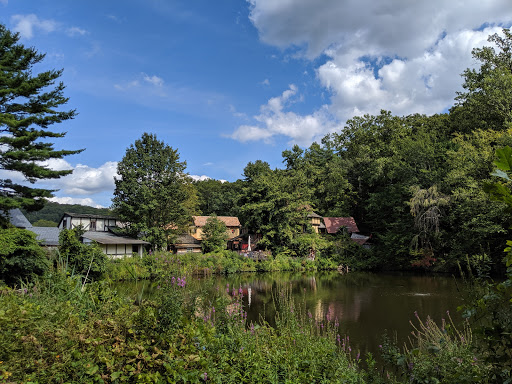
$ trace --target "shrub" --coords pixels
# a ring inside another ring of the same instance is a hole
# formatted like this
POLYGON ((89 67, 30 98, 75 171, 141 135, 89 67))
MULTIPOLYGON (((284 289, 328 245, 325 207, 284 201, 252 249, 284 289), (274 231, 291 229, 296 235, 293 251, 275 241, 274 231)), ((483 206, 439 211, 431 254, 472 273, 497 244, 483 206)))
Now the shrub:
POLYGON ((61 231, 59 238, 59 247, 60 255, 66 262, 69 269, 75 273, 81 275, 93 280, 101 277, 106 270, 106 266, 108 258, 96 244, 82 244, 79 239, 82 233, 81 229, 75 229, 69 230, 65 229, 61 231))
POLYGON ((31 279, 32 275, 41 275, 49 268, 49 262, 45 251, 37 242, 35 234, 27 230, 15 228, 9 228, 7 229, 0 229, 0 279, 3 279, 8 285, 13 285, 23 280, 31 279))

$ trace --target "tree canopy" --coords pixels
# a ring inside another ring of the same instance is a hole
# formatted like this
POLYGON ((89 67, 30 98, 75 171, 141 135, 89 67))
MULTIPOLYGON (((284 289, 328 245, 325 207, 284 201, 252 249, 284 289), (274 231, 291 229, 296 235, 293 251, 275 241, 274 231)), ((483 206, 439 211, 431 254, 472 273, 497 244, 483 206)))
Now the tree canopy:
POLYGON ((187 208, 189 200, 189 190, 188 185, 191 181, 185 172, 186 163, 179 161, 178 151, 157 139, 156 135, 145 133, 127 149, 125 155, 119 163, 117 168, 119 176, 115 178, 115 188, 112 208, 120 221, 126 223, 126 231, 133 236, 141 236, 150 243, 154 249, 167 247, 172 240, 173 234, 184 231, 190 221, 190 213, 187 208))
POLYGON ((65 132, 52 131, 53 125, 74 118, 76 114, 75 110, 61 111, 57 109, 68 102, 63 93, 65 87, 62 82, 57 82, 63 70, 50 70, 34 74, 35 70, 34 66, 42 61, 46 55, 37 52, 34 48, 27 48, 19 43, 19 35, 11 32, 0 24, 0 170, 12 172, 13 178, 0 179, 0 225, 5 226, 7 222, 6 215, 9 209, 24 208, 28 210, 37 210, 43 206, 45 199, 52 196, 52 190, 31 187, 37 180, 58 178, 72 172, 72 170, 53 170, 44 162, 80 152, 82 150, 55 150, 52 139, 65 137, 65 132), (27 183, 14 181, 17 173, 21 173, 27 183))

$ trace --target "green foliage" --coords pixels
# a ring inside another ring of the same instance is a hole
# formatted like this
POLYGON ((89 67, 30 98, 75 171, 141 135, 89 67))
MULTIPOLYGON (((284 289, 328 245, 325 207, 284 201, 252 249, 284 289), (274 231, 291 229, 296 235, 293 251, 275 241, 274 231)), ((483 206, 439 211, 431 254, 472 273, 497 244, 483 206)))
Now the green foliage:
POLYGON ((42 219, 40 219, 33 223, 32 223, 34 227, 57 227, 59 223, 55 222, 42 219))
POLYGON ((409 383, 485 383, 496 382, 489 379, 489 366, 476 353, 471 330, 467 322, 461 331, 457 329, 448 312, 447 316, 448 320, 443 319, 441 327, 430 318, 423 321, 416 315, 417 324, 412 322, 413 331, 409 346, 405 346, 402 352, 386 338, 384 342, 382 354, 385 360, 395 368, 400 376, 409 383))
POLYGON ((118 163, 118 173, 120 177, 115 179, 115 188, 112 208, 119 219, 127 224, 126 231, 133 236, 142 235, 144 239, 150 242, 153 249, 166 249, 172 241, 172 234, 184 231, 190 220, 190 213, 186 208, 195 205, 189 201, 188 179, 185 173, 186 162, 179 162, 179 155, 177 151, 156 138, 153 134, 144 133, 141 138, 127 148, 124 158, 118 163))
POLYGON ((123 382, 154 383, 177 382, 182 383, 209 381, 227 383, 252 382, 278 382, 301 383, 305 382, 362 383, 362 376, 358 371, 358 361, 352 357, 335 332, 334 319, 324 319, 321 328, 307 316, 304 305, 294 303, 289 292, 285 288, 275 291, 279 309, 274 328, 265 323, 247 325, 240 291, 235 288, 231 295, 220 289, 208 295, 192 290, 183 279, 177 263, 173 263, 170 274, 163 276, 152 300, 136 301, 120 298, 106 281, 89 284, 82 288, 80 281, 61 273, 56 273, 27 286, 21 293, 5 289, 0 296, 0 380, 8 382, 123 382))
POLYGON ((239 216, 240 207, 238 205, 238 201, 241 191, 243 182, 240 179, 235 182, 222 182, 218 180, 208 179, 204 180, 196 181, 192 184, 196 187, 199 201, 199 211, 204 215, 210 215, 215 214, 219 216, 239 216))
MULTIPOLYGON (((507 271, 507 277, 505 281, 500 283, 491 283, 477 279, 473 299, 465 307, 465 316, 480 320, 478 329, 484 350, 484 355, 492 367, 492 377, 497 381, 512 382, 512 241, 508 240, 504 261, 507 271)), ((495 163, 497 170, 492 173, 502 181, 485 183, 484 190, 490 195, 491 199, 505 203, 510 211, 512 207, 512 195, 510 187, 510 176, 512 160, 512 150, 509 146, 496 151, 497 159, 495 163)))
POLYGON ((101 277, 106 270, 106 266, 108 259, 97 244, 84 244, 80 242, 80 237, 83 233, 79 227, 71 230, 66 229, 62 230, 59 235, 59 249, 60 257, 66 261, 68 269, 75 274, 81 275, 91 280, 95 280, 101 277))
POLYGON ((216 215, 211 215, 207 220, 205 224, 202 229, 202 238, 201 245, 203 252, 207 253, 210 252, 220 251, 226 248, 226 242, 228 238, 228 235, 226 231, 226 226, 224 222, 218 219, 216 215))
POLYGON ((262 238, 257 245, 261 248, 279 251, 289 246, 295 236, 303 232, 305 227, 310 227, 306 216, 311 211, 310 204, 311 191, 308 189, 305 174, 301 172, 282 170, 271 170, 267 162, 257 161, 253 163, 249 163, 244 170, 245 182, 240 200, 242 220, 249 229, 250 233, 262 233, 262 238))
MULTIPOLYGON (((75 111, 58 111, 59 107, 67 103, 68 99, 63 96, 65 85, 61 82, 54 85, 62 74, 61 70, 48 70, 34 75, 34 67, 44 59, 45 55, 39 53, 33 48, 27 48, 18 43, 20 34, 13 34, 0 23, 0 82, 2 90, 0 97, 0 144, 2 148, 0 155, 0 170, 21 172, 27 181, 33 184, 38 180, 58 178, 70 174, 72 170, 53 170, 41 163, 47 160, 59 158, 80 152, 81 151, 55 150, 51 139, 64 137, 65 133, 54 132, 50 129, 53 124, 72 119, 75 115, 75 111)), ((34 188, 16 183, 9 179, 0 179, 0 225, 5 227, 8 221, 6 217, 7 211, 13 208, 25 208, 29 210, 36 210, 42 207, 46 198, 51 197, 53 191, 39 188, 34 188)))
POLYGON ((25 280, 29 280, 35 275, 40 275, 47 271, 49 266, 49 261, 45 251, 37 242, 35 234, 25 229, 11 228, 0 229, 0 279, 11 285, 18 284, 25 280))

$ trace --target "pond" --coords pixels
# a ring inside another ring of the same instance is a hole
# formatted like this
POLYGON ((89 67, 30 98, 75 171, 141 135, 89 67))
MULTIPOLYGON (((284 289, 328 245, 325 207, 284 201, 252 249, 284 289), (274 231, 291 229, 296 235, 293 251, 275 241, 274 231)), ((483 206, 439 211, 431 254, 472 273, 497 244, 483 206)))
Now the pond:
MULTIPOLYGON (((352 349, 362 353, 371 352, 376 355, 385 332, 394 337, 395 333, 401 347, 413 330, 409 320, 415 320, 416 311, 422 320, 429 316, 439 323, 442 318, 447 318, 447 310, 457 324, 462 320, 456 309, 461 303, 461 295, 458 289, 461 281, 449 276, 431 276, 404 274, 378 274, 363 272, 352 272, 344 275, 337 272, 293 273, 240 274, 197 279, 192 283, 205 285, 212 289, 226 289, 228 283, 230 288, 243 289, 248 321, 258 322, 261 316, 272 325, 276 313, 273 296, 281 286, 289 286, 295 299, 306 304, 307 309, 316 320, 325 319, 328 312, 339 320, 339 335, 349 336, 352 349)), ((141 282, 137 288, 130 284, 119 284, 119 291, 133 292, 141 287, 141 282)), ((151 287, 146 284, 145 288, 146 294, 151 294, 151 287)))

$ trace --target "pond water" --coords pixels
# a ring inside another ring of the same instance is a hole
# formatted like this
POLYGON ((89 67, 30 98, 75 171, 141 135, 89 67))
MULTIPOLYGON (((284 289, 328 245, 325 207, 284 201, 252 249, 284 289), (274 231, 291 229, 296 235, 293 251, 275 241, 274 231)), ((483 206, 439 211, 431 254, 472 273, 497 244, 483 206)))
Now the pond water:
MULTIPOLYGON (((349 336, 352 349, 362 353, 371 352, 376 355, 385 332, 394 337, 395 333, 400 346, 406 341, 412 329, 409 320, 415 320, 415 310, 422 320, 429 316, 438 322, 447 317, 447 310, 457 324, 462 320, 456 309, 461 303, 460 281, 448 276, 432 276, 400 274, 378 274, 358 272, 343 274, 336 272, 319 272, 315 273, 289 273, 241 274, 226 276, 216 276, 195 280, 193 284, 207 285, 211 289, 226 289, 227 283, 231 288, 242 288, 244 295, 244 302, 249 321, 258 322, 261 315, 272 325, 276 313, 273 296, 282 285, 289 286, 295 299, 306 304, 313 317, 319 320, 325 319, 328 312, 339 319, 339 335, 349 336)), ((119 291, 133 292, 141 288, 141 283, 136 287, 129 284, 119 285, 119 291)), ((146 295, 151 293, 152 288, 146 284, 146 295)))

